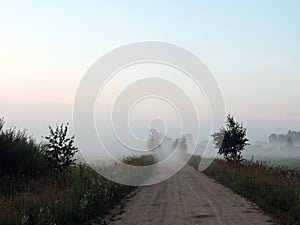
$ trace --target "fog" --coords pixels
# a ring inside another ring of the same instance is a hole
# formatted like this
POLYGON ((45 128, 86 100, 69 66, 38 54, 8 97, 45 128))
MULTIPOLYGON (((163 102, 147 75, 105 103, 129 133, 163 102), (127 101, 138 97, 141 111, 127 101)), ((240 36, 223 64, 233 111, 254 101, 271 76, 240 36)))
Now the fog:
MULTIPOLYGON (((297 124, 290 122, 281 121, 277 123, 271 120, 263 123, 259 120, 246 120, 239 116, 238 119, 243 122, 247 130, 247 135, 250 140, 250 146, 247 146, 243 154, 247 159, 262 160, 266 161, 271 160, 280 160, 300 158, 300 149, 296 149, 300 146, 300 142, 294 142, 295 148, 293 149, 285 147, 285 143, 276 143, 270 144, 268 138, 272 133, 283 134, 287 133, 289 129, 297 130, 297 124)), ((19 129, 26 129, 39 143, 42 139, 42 136, 48 136, 48 125, 54 126, 61 123, 70 123, 70 135, 74 133, 72 125, 72 105, 56 104, 47 104, 31 105, 24 104, 22 112, 23 117, 18 116, 22 111, 10 111, 12 103, 8 104, 2 104, 5 114, 3 115, 6 121, 5 128, 15 126, 19 129), (53 108, 59 108, 62 110, 53 110, 53 108), (35 119, 31 117, 35 114, 35 119), (52 112, 51 117, 49 112, 52 112)), ((146 154, 139 151, 132 151, 122 145, 115 139, 114 134, 108 132, 103 141, 112 154, 117 158, 121 158, 125 155, 140 154, 146 154)), ((208 136, 211 132, 209 128, 209 123, 201 123, 199 138, 195 154, 203 154, 207 144, 208 136)), ((106 155, 100 153, 106 150, 98 142, 96 146, 89 145, 90 149, 84 157, 88 160, 92 160, 96 157, 103 159, 106 155)), ((147 150, 147 142, 150 130, 148 126, 141 126, 145 124, 138 120, 136 127, 133 128, 134 132, 144 139, 144 150, 147 150)), ((170 125, 166 135, 172 142, 181 135, 175 125, 170 125)), ((152 127, 163 133, 163 130, 159 121, 153 121, 152 127)), ((164 155, 170 152, 169 147, 166 147, 165 153, 162 149, 159 154, 164 155)), ((192 152, 192 149, 189 145, 188 152, 192 152)), ((188 129, 182 133, 191 133, 188 129)), ((192 133, 194 140, 196 135, 192 133)), ((137 146, 134 142, 131 146, 137 146)))

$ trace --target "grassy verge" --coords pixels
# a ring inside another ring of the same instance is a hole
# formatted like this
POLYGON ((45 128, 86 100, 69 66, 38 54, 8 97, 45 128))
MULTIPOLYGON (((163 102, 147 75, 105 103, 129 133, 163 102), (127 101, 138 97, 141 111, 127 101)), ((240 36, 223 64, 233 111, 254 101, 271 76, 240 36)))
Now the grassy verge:
MULTIPOLYGON (((42 145, 35 142, 33 138, 24 131, 20 131, 15 128, 3 130, 4 121, 0 118, 0 225, 70 225, 83 224, 87 221, 105 214, 112 207, 123 199, 135 187, 122 185, 112 182, 100 176, 91 168, 83 164, 79 164, 64 172, 57 171, 44 155, 42 145)), ((136 157, 129 157, 122 159, 126 164, 138 166, 153 164, 155 160, 151 155, 136 157)), ((132 174, 121 171, 119 175, 134 177, 143 176, 147 176, 144 174, 132 174)), ((100 164, 98 168, 112 169, 100 164)))
MULTIPOLYGON (((100 176, 95 171, 84 165, 78 165, 73 170, 66 174, 62 175, 51 173, 31 177, 26 175, 16 174, 1 174, 0 191, 0 224, 7 225, 24 224, 45 224, 49 225, 52 224, 67 225, 82 224, 86 221, 104 214, 113 206, 121 201, 125 195, 134 189, 134 187, 117 184, 107 180, 100 176)), ((150 163, 153 159, 152 155, 139 158, 132 157, 127 159, 127 163, 141 165, 150 163)))
MULTIPOLYGON (((259 162, 251 162, 247 161, 237 165, 223 160, 216 160, 203 172, 207 175, 213 178, 217 181, 229 187, 239 194, 251 200, 261 207, 261 208, 275 217, 283 224, 296 225, 300 224, 300 170, 291 170, 284 166, 276 167, 271 167, 259 162)), ((194 166, 196 169, 199 164, 200 158, 201 157, 193 156, 190 161, 190 165, 194 166)))

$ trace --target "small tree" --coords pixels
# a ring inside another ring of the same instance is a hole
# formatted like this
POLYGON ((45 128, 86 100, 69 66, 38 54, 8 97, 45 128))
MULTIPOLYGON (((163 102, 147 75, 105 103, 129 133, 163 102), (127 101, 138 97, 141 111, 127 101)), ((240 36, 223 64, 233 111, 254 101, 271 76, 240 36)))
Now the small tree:
POLYGON ((163 138, 162 134, 161 134, 155 129, 150 129, 150 131, 147 143, 147 148, 153 150, 159 147, 163 138))
POLYGON ((186 152, 188 147, 187 146, 186 138, 185 137, 181 137, 179 140, 179 146, 178 146, 180 150, 186 152))
POLYGON ((286 148, 294 148, 294 143, 291 137, 288 137, 287 141, 286 142, 286 148))
POLYGON ((220 148, 219 149, 218 153, 224 156, 225 159, 228 160, 236 161, 238 162, 243 160, 243 155, 242 157, 241 151, 244 150, 245 146, 250 144, 246 143, 249 141, 246 137, 246 128, 243 127, 243 125, 234 120, 233 116, 228 115, 227 117, 226 128, 222 127, 219 132, 217 132, 212 135, 214 143, 216 148, 220 148))
POLYGON ((277 143, 278 141, 278 136, 274 133, 270 135, 269 138, 269 142, 272 143, 277 143))
POLYGON ((68 128, 68 124, 66 125, 61 124, 60 126, 56 126, 54 130, 50 125, 49 128, 50 134, 44 138, 48 141, 44 144, 44 152, 47 159, 53 164, 55 169, 61 172, 68 170, 71 166, 75 164, 74 154, 78 151, 77 147, 75 147, 74 142, 74 136, 70 137, 67 137, 68 128))
POLYGON ((180 138, 175 139, 175 140, 172 145, 173 148, 177 148, 182 151, 185 152, 186 152, 188 148, 186 138, 183 136, 180 138))

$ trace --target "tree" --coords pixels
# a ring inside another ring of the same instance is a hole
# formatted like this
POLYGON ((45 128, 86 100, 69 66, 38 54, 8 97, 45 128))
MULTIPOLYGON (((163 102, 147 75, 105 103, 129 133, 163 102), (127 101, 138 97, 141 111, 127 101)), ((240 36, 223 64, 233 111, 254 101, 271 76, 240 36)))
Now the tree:
POLYGON ((223 155, 226 160, 236 161, 238 162, 243 160, 243 155, 242 157, 241 151, 244 150, 245 146, 250 144, 246 143, 249 141, 246 137, 246 128, 243 127, 243 124, 241 124, 234 120, 233 116, 228 115, 227 118, 226 127, 224 128, 225 127, 220 128, 219 132, 216 132, 212 135, 214 143, 216 148, 219 148, 218 153, 222 155, 223 155))
POLYGON ((294 147, 294 143, 291 137, 288 137, 287 141, 286 142, 286 148, 293 148, 294 147))
POLYGON ((269 138, 269 142, 272 143, 277 143, 278 141, 278 136, 274 133, 270 135, 269 138))
POLYGON ((186 139, 187 138, 183 137, 179 139, 179 146, 178 146, 180 150, 185 152, 186 150, 187 152, 187 147, 188 149, 186 139))
POLYGON ((162 134, 160 133, 155 129, 150 129, 149 137, 148 138, 147 145, 148 149, 152 150, 157 149, 160 145, 163 139, 164 138, 162 134))
POLYGON ((172 148, 177 148, 182 151, 185 152, 186 152, 188 148, 186 138, 183 136, 180 138, 175 139, 175 140, 172 145, 172 148))
POLYGON ((54 130, 50 125, 49 127, 50 135, 45 137, 46 141, 44 145, 44 153, 46 157, 53 165, 55 169, 61 172, 68 170, 71 166, 75 164, 74 154, 78 151, 78 149, 74 144, 74 136, 70 137, 67 137, 68 128, 68 124, 66 125, 61 124, 60 126, 56 126, 54 130))

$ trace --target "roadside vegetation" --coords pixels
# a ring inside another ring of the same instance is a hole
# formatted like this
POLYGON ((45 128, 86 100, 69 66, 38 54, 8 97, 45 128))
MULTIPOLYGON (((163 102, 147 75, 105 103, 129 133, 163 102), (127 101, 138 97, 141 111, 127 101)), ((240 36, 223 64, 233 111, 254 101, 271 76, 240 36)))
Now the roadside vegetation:
MULTIPOLYGON (((237 122, 228 114, 226 128, 221 128, 219 132, 214 133, 212 136, 214 140, 215 147, 219 149, 218 153, 224 157, 224 159, 215 159, 211 165, 204 171, 205 174, 222 184, 226 185, 234 191, 254 202, 266 212, 270 213, 275 218, 282 224, 293 225, 300 225, 300 169, 291 169, 287 166, 273 166, 269 163, 249 161, 243 159, 242 152, 248 141, 246 137, 246 130, 241 124, 237 122)), ((188 163, 198 170, 198 168, 201 158, 200 156, 192 156, 188 163)))
MULTIPOLYGON (((45 143, 38 144, 24 131, 20 131, 14 128, 3 130, 4 121, 0 119, 0 224, 7 225, 53 225, 70 225, 83 224, 87 221, 105 214, 112 207, 123 199, 134 187, 122 185, 112 182, 100 176, 88 166, 84 164, 75 163, 73 156, 77 150, 73 143, 73 137, 68 137, 67 132, 67 126, 62 125, 55 128, 50 128, 50 134, 46 139, 45 143)), ((123 161, 129 164, 141 166, 153 163, 153 157, 149 155, 148 156, 123 158, 123 161)))
MULTIPOLYGON (((284 166, 273 167, 261 162, 257 162, 245 161, 238 164, 228 161, 217 159, 204 171, 205 174, 219 182, 227 186, 239 194, 249 199, 254 202, 265 211, 269 213, 280 221, 280 224, 295 225, 300 224, 300 170, 298 169, 291 170, 284 166)), ((192 156, 189 164, 197 169, 200 161, 200 156, 192 156)))
POLYGON ((244 160, 243 155, 242 157, 242 152, 245 148, 246 145, 250 145, 248 143, 249 140, 246 137, 246 128, 243 127, 243 124, 238 122, 234 120, 233 116, 229 115, 227 117, 226 125, 225 127, 221 127, 220 130, 212 135, 214 144, 217 149, 218 147, 218 154, 223 155, 224 158, 229 161, 234 161, 238 163, 244 160))
POLYGON ((279 166, 283 165, 287 166, 288 169, 300 169, 300 157, 293 157, 295 158, 280 159, 276 159, 270 160, 269 164, 271 164, 275 166, 279 166))

